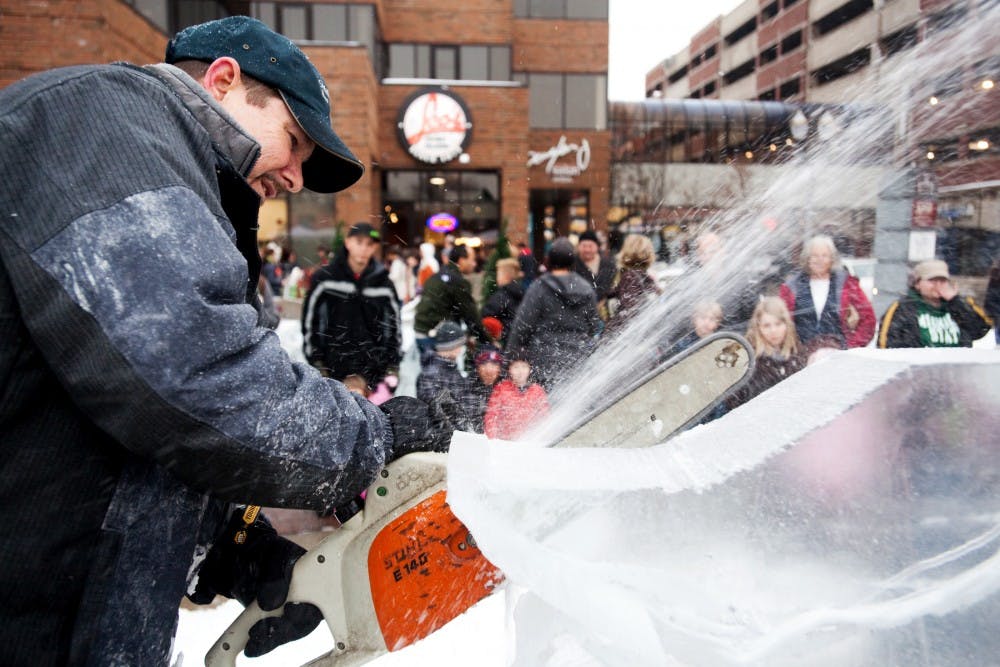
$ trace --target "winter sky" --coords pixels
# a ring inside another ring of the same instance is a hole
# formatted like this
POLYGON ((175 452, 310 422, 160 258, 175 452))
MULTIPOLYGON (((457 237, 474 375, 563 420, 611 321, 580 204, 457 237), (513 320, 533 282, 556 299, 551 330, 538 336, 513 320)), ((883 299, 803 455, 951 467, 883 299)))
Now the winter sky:
POLYGON ((694 34, 717 16, 727 13, 740 4, 741 0, 698 0, 692 3, 685 0, 610 0, 609 5, 609 99, 616 101, 641 100, 645 95, 645 74, 659 62, 686 46, 694 34))

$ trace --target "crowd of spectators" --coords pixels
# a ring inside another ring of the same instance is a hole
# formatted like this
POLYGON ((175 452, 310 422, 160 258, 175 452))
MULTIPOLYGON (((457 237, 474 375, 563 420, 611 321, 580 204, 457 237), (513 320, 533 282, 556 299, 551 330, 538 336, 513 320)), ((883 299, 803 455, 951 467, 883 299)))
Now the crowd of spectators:
MULTIPOLYGON (((348 382, 378 404, 392 397, 399 383, 401 307, 412 307, 419 369, 415 384, 417 397, 427 402, 448 401, 458 413, 465 429, 511 440, 548 412, 548 398, 555 386, 605 341, 619 335, 643 310, 665 299, 684 281, 699 281, 699 296, 688 314, 678 315, 659 341, 659 360, 680 353, 718 330, 744 334, 756 355, 754 375, 738 393, 718 402, 701 421, 716 419, 804 367, 827 351, 867 346, 890 347, 969 346, 988 332, 1000 306, 1000 261, 993 267, 984 311, 969 297, 959 295, 945 262, 934 259, 913 266, 907 295, 890 306, 879 321, 861 282, 845 268, 833 238, 821 234, 804 241, 796 267, 732 281, 733 253, 719 233, 706 231, 693 240, 691 258, 677 282, 664 284, 653 271, 657 255, 648 236, 626 234, 613 256, 602 249, 602 239, 593 230, 582 233, 575 244, 563 237, 553 240, 539 264, 523 243, 511 246, 511 257, 496 261, 496 290, 479 298, 471 280, 479 266, 475 252, 467 245, 451 243, 442 249, 428 242, 409 248, 386 246, 378 260, 379 234, 371 225, 360 222, 349 229, 343 247, 306 275, 302 326, 306 358, 328 375, 348 382)), ((260 295, 267 305, 270 291, 279 295, 288 290, 279 282, 270 286, 275 274, 289 275, 293 268, 280 248, 265 249, 260 295)))

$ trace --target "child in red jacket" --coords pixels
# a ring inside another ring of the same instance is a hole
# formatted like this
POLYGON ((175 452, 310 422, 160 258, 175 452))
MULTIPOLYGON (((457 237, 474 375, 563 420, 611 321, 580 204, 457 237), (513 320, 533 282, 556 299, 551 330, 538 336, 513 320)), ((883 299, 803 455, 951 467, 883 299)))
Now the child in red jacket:
POLYGON ((549 406, 546 392, 540 385, 529 381, 531 366, 523 356, 515 355, 510 362, 508 369, 508 378, 497 385, 490 398, 485 415, 485 433, 488 437, 509 440, 514 440, 521 436, 536 420, 548 414, 549 406))

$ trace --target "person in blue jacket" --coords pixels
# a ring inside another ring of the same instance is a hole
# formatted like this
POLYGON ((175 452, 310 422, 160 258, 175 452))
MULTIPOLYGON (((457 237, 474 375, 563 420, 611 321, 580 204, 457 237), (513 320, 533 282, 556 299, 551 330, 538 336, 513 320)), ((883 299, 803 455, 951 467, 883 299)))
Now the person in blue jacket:
MULTIPOLYGON (((305 188, 320 192, 342 191, 360 179, 364 167, 332 130, 327 86, 300 49, 256 20, 238 16, 187 28, 169 42, 165 63, 144 67, 122 64, 64 68, 33 75, 0 91, 0 512, 0 661, 5 665, 166 665, 182 595, 204 603, 219 593, 271 609, 284 602, 292 566, 303 550, 279 536, 247 506, 293 507, 328 512, 354 500, 387 462, 410 451, 447 448, 449 424, 414 398, 394 399, 379 408, 307 365, 290 361, 273 331, 259 325, 257 215, 263 200, 305 188)), ((312 630, 321 618, 314 606, 288 606, 283 616, 254 625, 247 653, 256 655, 312 630)))

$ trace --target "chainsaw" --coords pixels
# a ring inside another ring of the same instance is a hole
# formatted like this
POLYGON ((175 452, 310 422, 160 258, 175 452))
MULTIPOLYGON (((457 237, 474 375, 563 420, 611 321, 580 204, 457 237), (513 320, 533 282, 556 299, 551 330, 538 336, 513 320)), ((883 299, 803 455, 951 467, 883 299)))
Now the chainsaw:
MULTIPOLYGON (((296 562, 286 602, 307 602, 319 608, 335 641, 334 649, 308 664, 341 667, 363 664, 385 653, 399 650, 425 638, 493 592, 503 582, 503 574, 486 559, 469 530, 450 511, 446 496, 447 453, 412 453, 388 464, 366 491, 363 508, 296 562)), ((745 340, 734 334, 722 333, 709 336, 594 406, 551 444, 556 447, 593 446, 641 447, 659 443, 702 418, 719 401, 743 385, 752 371, 754 356, 745 340)), ((205 657, 208 667, 235 665, 236 656, 246 647, 249 629, 261 618, 283 614, 283 607, 266 613, 252 602, 218 640, 205 657)))

